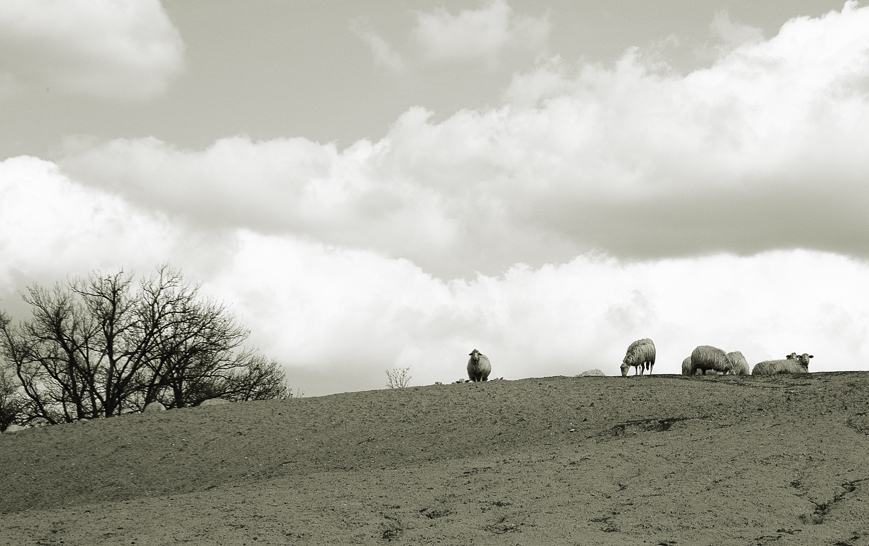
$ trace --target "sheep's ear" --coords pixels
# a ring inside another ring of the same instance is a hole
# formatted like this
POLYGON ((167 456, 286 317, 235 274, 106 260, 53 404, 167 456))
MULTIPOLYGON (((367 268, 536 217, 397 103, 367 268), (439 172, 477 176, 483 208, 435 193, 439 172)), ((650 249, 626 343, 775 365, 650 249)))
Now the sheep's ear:
POLYGON ((809 358, 813 358, 814 356, 813 355, 809 355, 809 358))

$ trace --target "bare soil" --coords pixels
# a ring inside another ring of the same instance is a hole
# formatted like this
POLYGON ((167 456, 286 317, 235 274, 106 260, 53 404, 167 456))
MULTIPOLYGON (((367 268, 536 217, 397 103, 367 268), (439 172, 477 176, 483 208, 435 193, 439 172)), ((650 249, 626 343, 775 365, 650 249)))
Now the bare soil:
POLYGON ((0 545, 361 544, 794 545, 869 546, 869 372, 841 372, 759 377, 559 377, 360 392, 296 400, 234 404, 126 416, 0 435, 0 545))

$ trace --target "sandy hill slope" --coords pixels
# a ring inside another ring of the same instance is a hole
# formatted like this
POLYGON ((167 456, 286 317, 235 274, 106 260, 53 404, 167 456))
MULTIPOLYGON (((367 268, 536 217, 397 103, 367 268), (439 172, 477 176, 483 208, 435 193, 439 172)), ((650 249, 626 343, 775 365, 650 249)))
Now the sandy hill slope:
POLYGON ((769 377, 561 377, 373 391, 282 401, 233 404, 120 417, 0 435, 0 544, 341 544, 734 544, 814 544, 869 546, 869 372, 842 372, 769 377))

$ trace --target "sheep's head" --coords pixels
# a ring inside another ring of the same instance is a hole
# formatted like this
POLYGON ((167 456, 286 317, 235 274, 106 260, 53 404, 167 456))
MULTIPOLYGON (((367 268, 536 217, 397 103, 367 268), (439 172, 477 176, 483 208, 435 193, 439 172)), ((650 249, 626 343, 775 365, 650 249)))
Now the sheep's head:
POLYGON ((796 352, 792 352, 791 354, 787 355, 786 359, 797 360, 799 357, 796 352))
POLYGON ((620 367, 622 377, 627 377, 627 374, 630 367, 627 363, 623 362, 620 367))
POLYGON ((806 353, 803 353, 803 354, 796 358, 799 362, 807 368, 808 368, 809 364, 809 359, 813 358, 813 355, 810 355, 806 353))
POLYGON ((481 354, 477 349, 474 349, 470 354, 469 352, 469 356, 471 356, 474 361, 479 361, 479 358, 481 354))

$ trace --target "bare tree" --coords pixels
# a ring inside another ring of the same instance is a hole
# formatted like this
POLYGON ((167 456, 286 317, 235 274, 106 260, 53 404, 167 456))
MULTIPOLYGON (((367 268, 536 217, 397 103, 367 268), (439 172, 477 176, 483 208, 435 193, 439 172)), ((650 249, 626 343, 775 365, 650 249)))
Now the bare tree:
POLYGON ((90 350, 96 331, 95 324, 82 308, 75 306, 73 291, 62 289, 59 285, 51 292, 34 285, 23 298, 32 308, 33 318, 16 328, 7 320, 0 324, 3 335, 0 345, 6 359, 12 362, 25 393, 31 400, 31 410, 35 416, 42 417, 52 423, 86 417, 93 417, 97 411, 101 411, 94 386, 96 379, 95 366, 97 358, 92 357, 90 350))
POLYGON ((22 298, 31 306, 33 316, 16 327, 6 318, 0 322, 0 354, 13 364, 29 404, 29 412, 52 423, 119 414, 126 410, 142 409, 148 402, 159 401, 168 407, 185 407, 216 396, 238 399, 281 394, 286 387, 282 371, 275 362, 270 369, 263 357, 241 346, 250 333, 223 306, 201 295, 199 286, 188 283, 179 271, 163 265, 135 288, 132 276, 120 272, 105 276, 95 273, 48 291, 34 284, 22 298))
POLYGON ((162 267, 156 275, 142 285, 142 322, 155 332, 156 349, 154 358, 149 361, 144 387, 142 403, 146 404, 156 400, 168 407, 183 407, 195 405, 205 399, 223 395, 220 384, 236 370, 246 364, 238 355, 248 353, 241 347, 250 332, 240 325, 224 306, 200 295, 198 286, 188 285, 178 272, 162 267))

